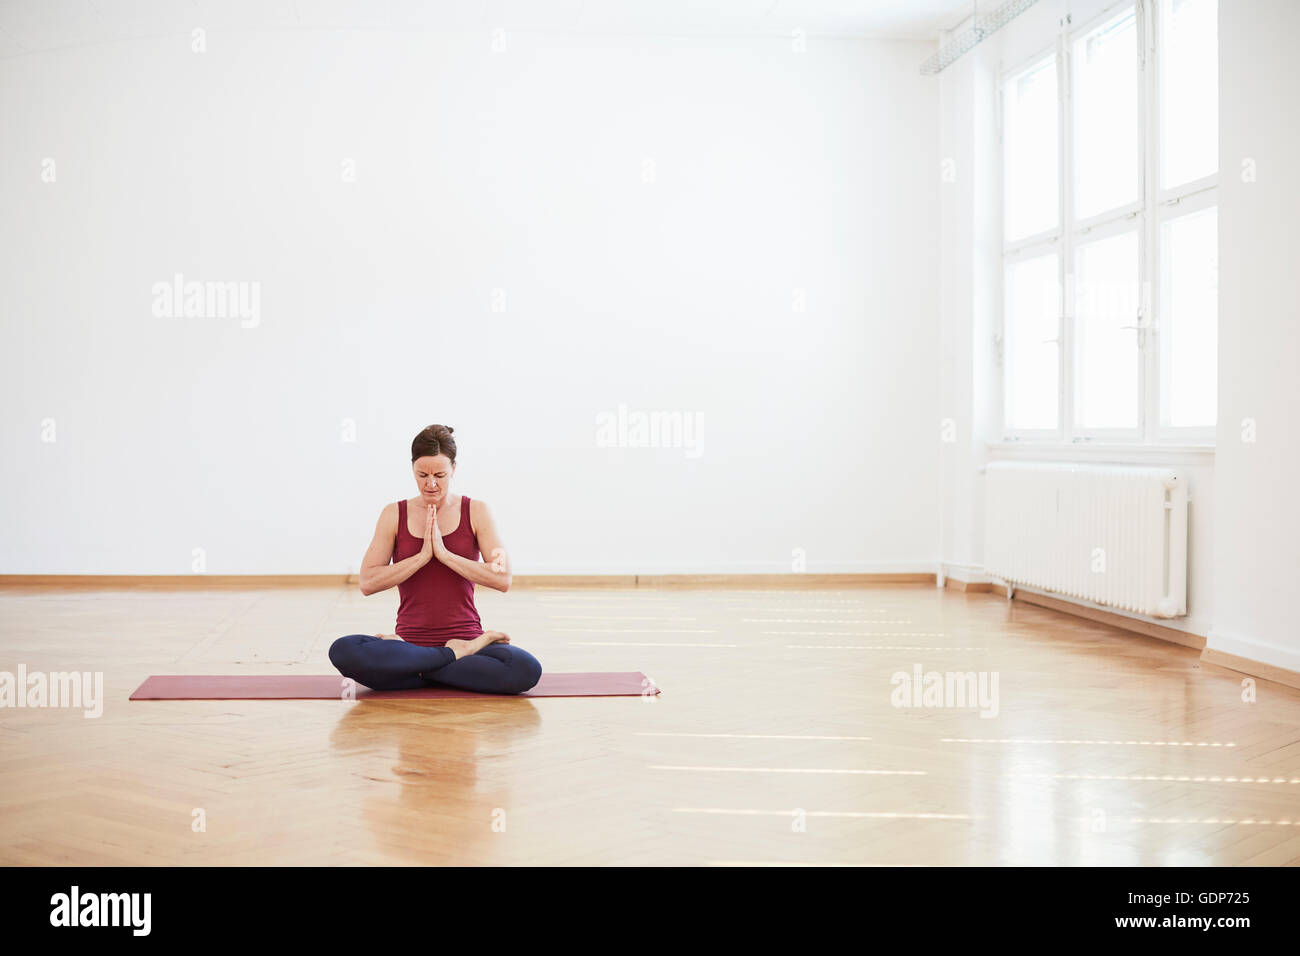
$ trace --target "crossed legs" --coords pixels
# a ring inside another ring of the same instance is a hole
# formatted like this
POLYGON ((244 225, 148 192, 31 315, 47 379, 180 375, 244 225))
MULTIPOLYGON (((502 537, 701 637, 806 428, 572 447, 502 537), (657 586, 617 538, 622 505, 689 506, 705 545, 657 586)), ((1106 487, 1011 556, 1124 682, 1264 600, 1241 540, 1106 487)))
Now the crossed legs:
POLYGON ((451 647, 424 647, 401 640, 386 640, 373 635, 353 634, 338 638, 329 648, 329 659, 340 673, 367 687, 378 690, 415 689, 433 684, 450 686, 483 693, 519 694, 535 686, 543 672, 540 662, 527 651, 508 643, 490 643, 459 658, 451 647))

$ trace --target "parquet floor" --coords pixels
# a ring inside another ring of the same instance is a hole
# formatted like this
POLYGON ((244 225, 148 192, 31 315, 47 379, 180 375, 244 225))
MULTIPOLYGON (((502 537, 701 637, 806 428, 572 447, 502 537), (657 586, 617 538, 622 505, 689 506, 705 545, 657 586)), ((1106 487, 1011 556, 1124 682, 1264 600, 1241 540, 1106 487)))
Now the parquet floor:
POLYGON ((505 631, 552 671, 641 670, 663 689, 658 698, 411 701, 127 701, 144 677, 159 673, 332 673, 325 651, 337 635, 392 631, 397 593, 364 597, 353 588, 201 591, 0 589, 0 671, 103 671, 103 715, 90 719, 72 708, 0 708, 0 863, 10 864, 858 865, 1069 864, 1300 865, 1300 692, 1261 680, 1244 701, 1242 675, 1199 663, 1198 652, 1001 597, 903 585, 843 590, 479 590, 484 626, 505 631), (901 707, 893 676, 920 670, 985 675, 987 718, 974 706, 901 707))

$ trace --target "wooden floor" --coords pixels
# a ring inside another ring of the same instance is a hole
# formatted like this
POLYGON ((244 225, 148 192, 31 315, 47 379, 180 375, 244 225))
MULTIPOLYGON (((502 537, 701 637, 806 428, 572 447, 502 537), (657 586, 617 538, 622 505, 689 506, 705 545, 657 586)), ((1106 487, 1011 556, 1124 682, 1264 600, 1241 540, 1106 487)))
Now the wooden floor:
POLYGON ((148 674, 332 673, 325 651, 336 636, 392 630, 397 594, 366 596, 346 588, 239 591, 0 591, 0 671, 103 671, 106 703, 98 719, 72 709, 0 708, 0 862, 7 864, 307 864, 953 865, 970 864, 1300 865, 1300 691, 1260 681, 1255 702, 1242 702, 1242 675, 1199 663, 1196 651, 999 597, 904 585, 846 590, 521 590, 478 593, 484 626, 505 631, 550 671, 642 670, 663 689, 659 698, 376 701, 127 701, 148 674), (997 716, 986 718, 970 707, 896 708, 892 675, 922 670, 997 674, 997 716))

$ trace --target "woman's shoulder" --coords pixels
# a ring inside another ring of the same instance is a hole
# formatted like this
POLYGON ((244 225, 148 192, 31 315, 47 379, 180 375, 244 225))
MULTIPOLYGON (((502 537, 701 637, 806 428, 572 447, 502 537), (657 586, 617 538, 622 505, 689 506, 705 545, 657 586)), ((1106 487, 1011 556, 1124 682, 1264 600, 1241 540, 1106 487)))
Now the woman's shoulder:
POLYGON ((483 500, 475 497, 464 495, 469 501, 469 511, 471 522, 471 528, 476 534, 487 512, 487 505, 483 500))

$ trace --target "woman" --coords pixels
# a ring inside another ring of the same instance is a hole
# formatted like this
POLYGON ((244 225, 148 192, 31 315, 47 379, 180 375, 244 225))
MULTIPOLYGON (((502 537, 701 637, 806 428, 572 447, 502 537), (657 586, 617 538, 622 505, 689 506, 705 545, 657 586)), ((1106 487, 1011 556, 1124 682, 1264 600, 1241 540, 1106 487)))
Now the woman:
POLYGON ((330 662, 344 675, 371 689, 390 690, 445 685, 484 693, 517 694, 536 686, 542 672, 541 664, 528 652, 510 644, 508 634, 483 630, 474 601, 475 583, 506 592, 512 580, 506 553, 486 504, 463 495, 451 496, 450 485, 455 470, 456 446, 450 426, 432 425, 419 432, 412 444, 412 467, 420 496, 385 506, 360 571, 361 593, 370 595, 398 585, 401 600, 394 635, 351 634, 337 639, 329 649, 330 662), (480 562, 480 550, 491 558, 491 564, 480 562))

